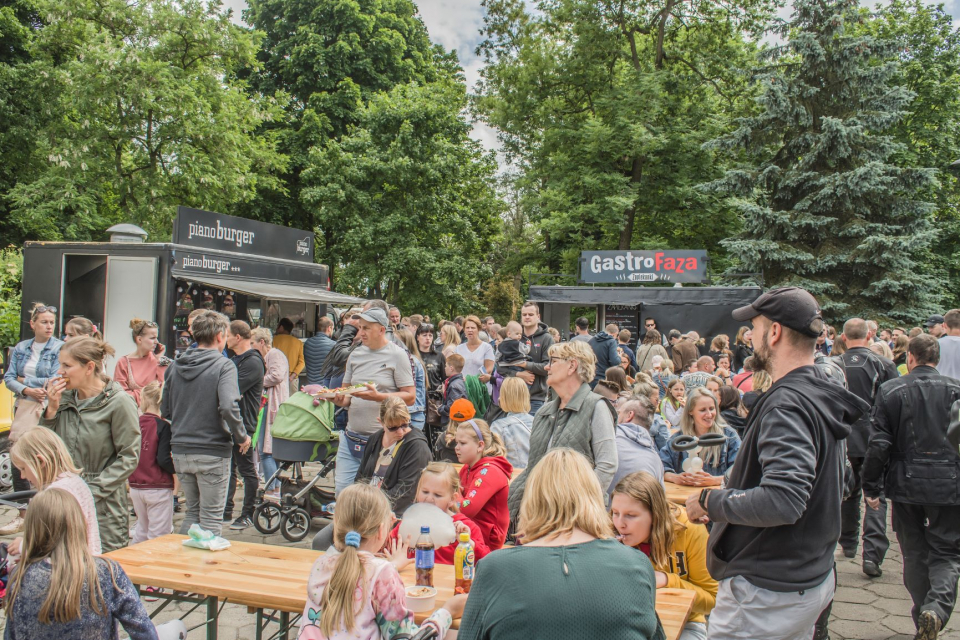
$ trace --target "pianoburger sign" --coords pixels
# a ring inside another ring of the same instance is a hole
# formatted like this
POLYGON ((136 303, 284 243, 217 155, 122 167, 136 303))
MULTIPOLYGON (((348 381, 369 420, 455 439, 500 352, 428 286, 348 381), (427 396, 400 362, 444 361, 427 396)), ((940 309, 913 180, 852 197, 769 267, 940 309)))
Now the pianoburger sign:
POLYGON ((703 250, 643 251, 625 250, 627 251, 582 251, 580 261, 580 281, 584 283, 653 283, 658 282, 681 283, 702 283, 706 281, 707 252, 703 250))

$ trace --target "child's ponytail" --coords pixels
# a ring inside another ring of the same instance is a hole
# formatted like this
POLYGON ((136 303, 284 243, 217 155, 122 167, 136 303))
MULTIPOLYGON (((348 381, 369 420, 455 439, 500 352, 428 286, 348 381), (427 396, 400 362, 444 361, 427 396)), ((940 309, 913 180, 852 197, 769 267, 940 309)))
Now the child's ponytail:
POLYGON ((357 611, 355 597, 356 590, 359 584, 362 589, 361 608, 368 598, 369 586, 363 579, 363 561, 358 551, 361 541, 376 537, 381 527, 387 525, 391 514, 390 504, 382 491, 368 484, 355 484, 346 488, 338 499, 334 517, 334 545, 340 553, 329 582, 323 592, 320 603, 321 607, 320 630, 325 637, 331 637, 341 628, 352 634, 355 629, 357 611))
POLYGON ((498 456, 506 456, 507 449, 503 440, 500 435, 491 431, 490 427, 486 421, 478 419, 472 419, 458 424, 458 431, 462 430, 479 443, 481 439, 484 444, 484 449, 482 453, 482 457, 498 456))

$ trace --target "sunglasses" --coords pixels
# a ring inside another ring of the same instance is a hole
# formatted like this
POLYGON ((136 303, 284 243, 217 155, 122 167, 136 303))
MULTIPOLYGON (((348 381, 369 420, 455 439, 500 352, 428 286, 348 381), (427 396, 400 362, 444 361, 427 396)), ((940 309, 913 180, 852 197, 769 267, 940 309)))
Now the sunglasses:
POLYGON ((391 427, 386 427, 385 425, 385 430, 392 433, 410 427, 410 423, 403 423, 403 424, 391 427))
POLYGON ((146 328, 158 328, 158 324, 156 322, 152 321, 148 321, 144 323, 137 335, 141 335, 146 328))
POLYGON ((36 318, 38 315, 49 312, 50 313, 56 314, 58 310, 55 306, 38 306, 33 311, 32 318, 36 318))

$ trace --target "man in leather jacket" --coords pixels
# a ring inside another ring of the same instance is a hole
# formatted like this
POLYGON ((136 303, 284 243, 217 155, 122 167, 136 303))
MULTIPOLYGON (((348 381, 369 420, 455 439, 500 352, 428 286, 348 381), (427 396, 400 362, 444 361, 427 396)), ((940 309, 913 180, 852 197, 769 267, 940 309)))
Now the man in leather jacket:
MULTIPOLYGON (((869 348, 870 340, 867 322, 859 318, 851 318, 843 326, 843 337, 849 349, 836 360, 844 369, 849 390, 872 406, 881 384, 899 376, 893 362, 873 353, 869 348)), ((855 484, 853 493, 841 503, 841 533, 839 542, 847 559, 855 557, 860 535, 861 503, 861 470, 871 430, 870 415, 866 414, 853 427, 850 435, 847 439, 847 455, 854 472, 855 484)), ((863 572, 869 576, 876 577, 882 575, 881 565, 889 546, 886 530, 886 502, 881 499, 880 509, 866 511, 863 526, 863 572)))
POLYGON ((935 366, 939 363, 940 351, 937 339, 927 333, 910 340, 907 358, 908 375, 885 383, 880 388, 873 414, 873 429, 862 470, 863 490, 871 510, 879 508, 881 492, 892 502, 892 523, 903 554, 904 583, 914 603, 912 616, 918 627, 917 640, 933 640, 947 622, 956 602, 960 562, 960 453, 948 437, 948 426, 955 422, 960 401, 960 381, 939 374, 935 366))

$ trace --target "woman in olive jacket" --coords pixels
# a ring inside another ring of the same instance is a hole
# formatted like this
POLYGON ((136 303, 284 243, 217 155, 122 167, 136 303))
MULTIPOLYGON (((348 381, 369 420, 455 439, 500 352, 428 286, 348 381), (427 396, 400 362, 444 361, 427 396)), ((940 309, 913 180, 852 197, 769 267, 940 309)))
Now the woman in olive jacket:
POLYGON ((127 479, 137 468, 140 452, 140 433, 137 407, 131 396, 103 373, 103 360, 115 352, 109 345, 92 337, 80 337, 65 343, 60 352, 59 376, 52 379, 47 388, 48 406, 39 424, 55 431, 64 442, 75 464, 83 470, 83 476, 94 496, 103 553, 127 546, 129 539, 129 509, 125 484, 127 479))

